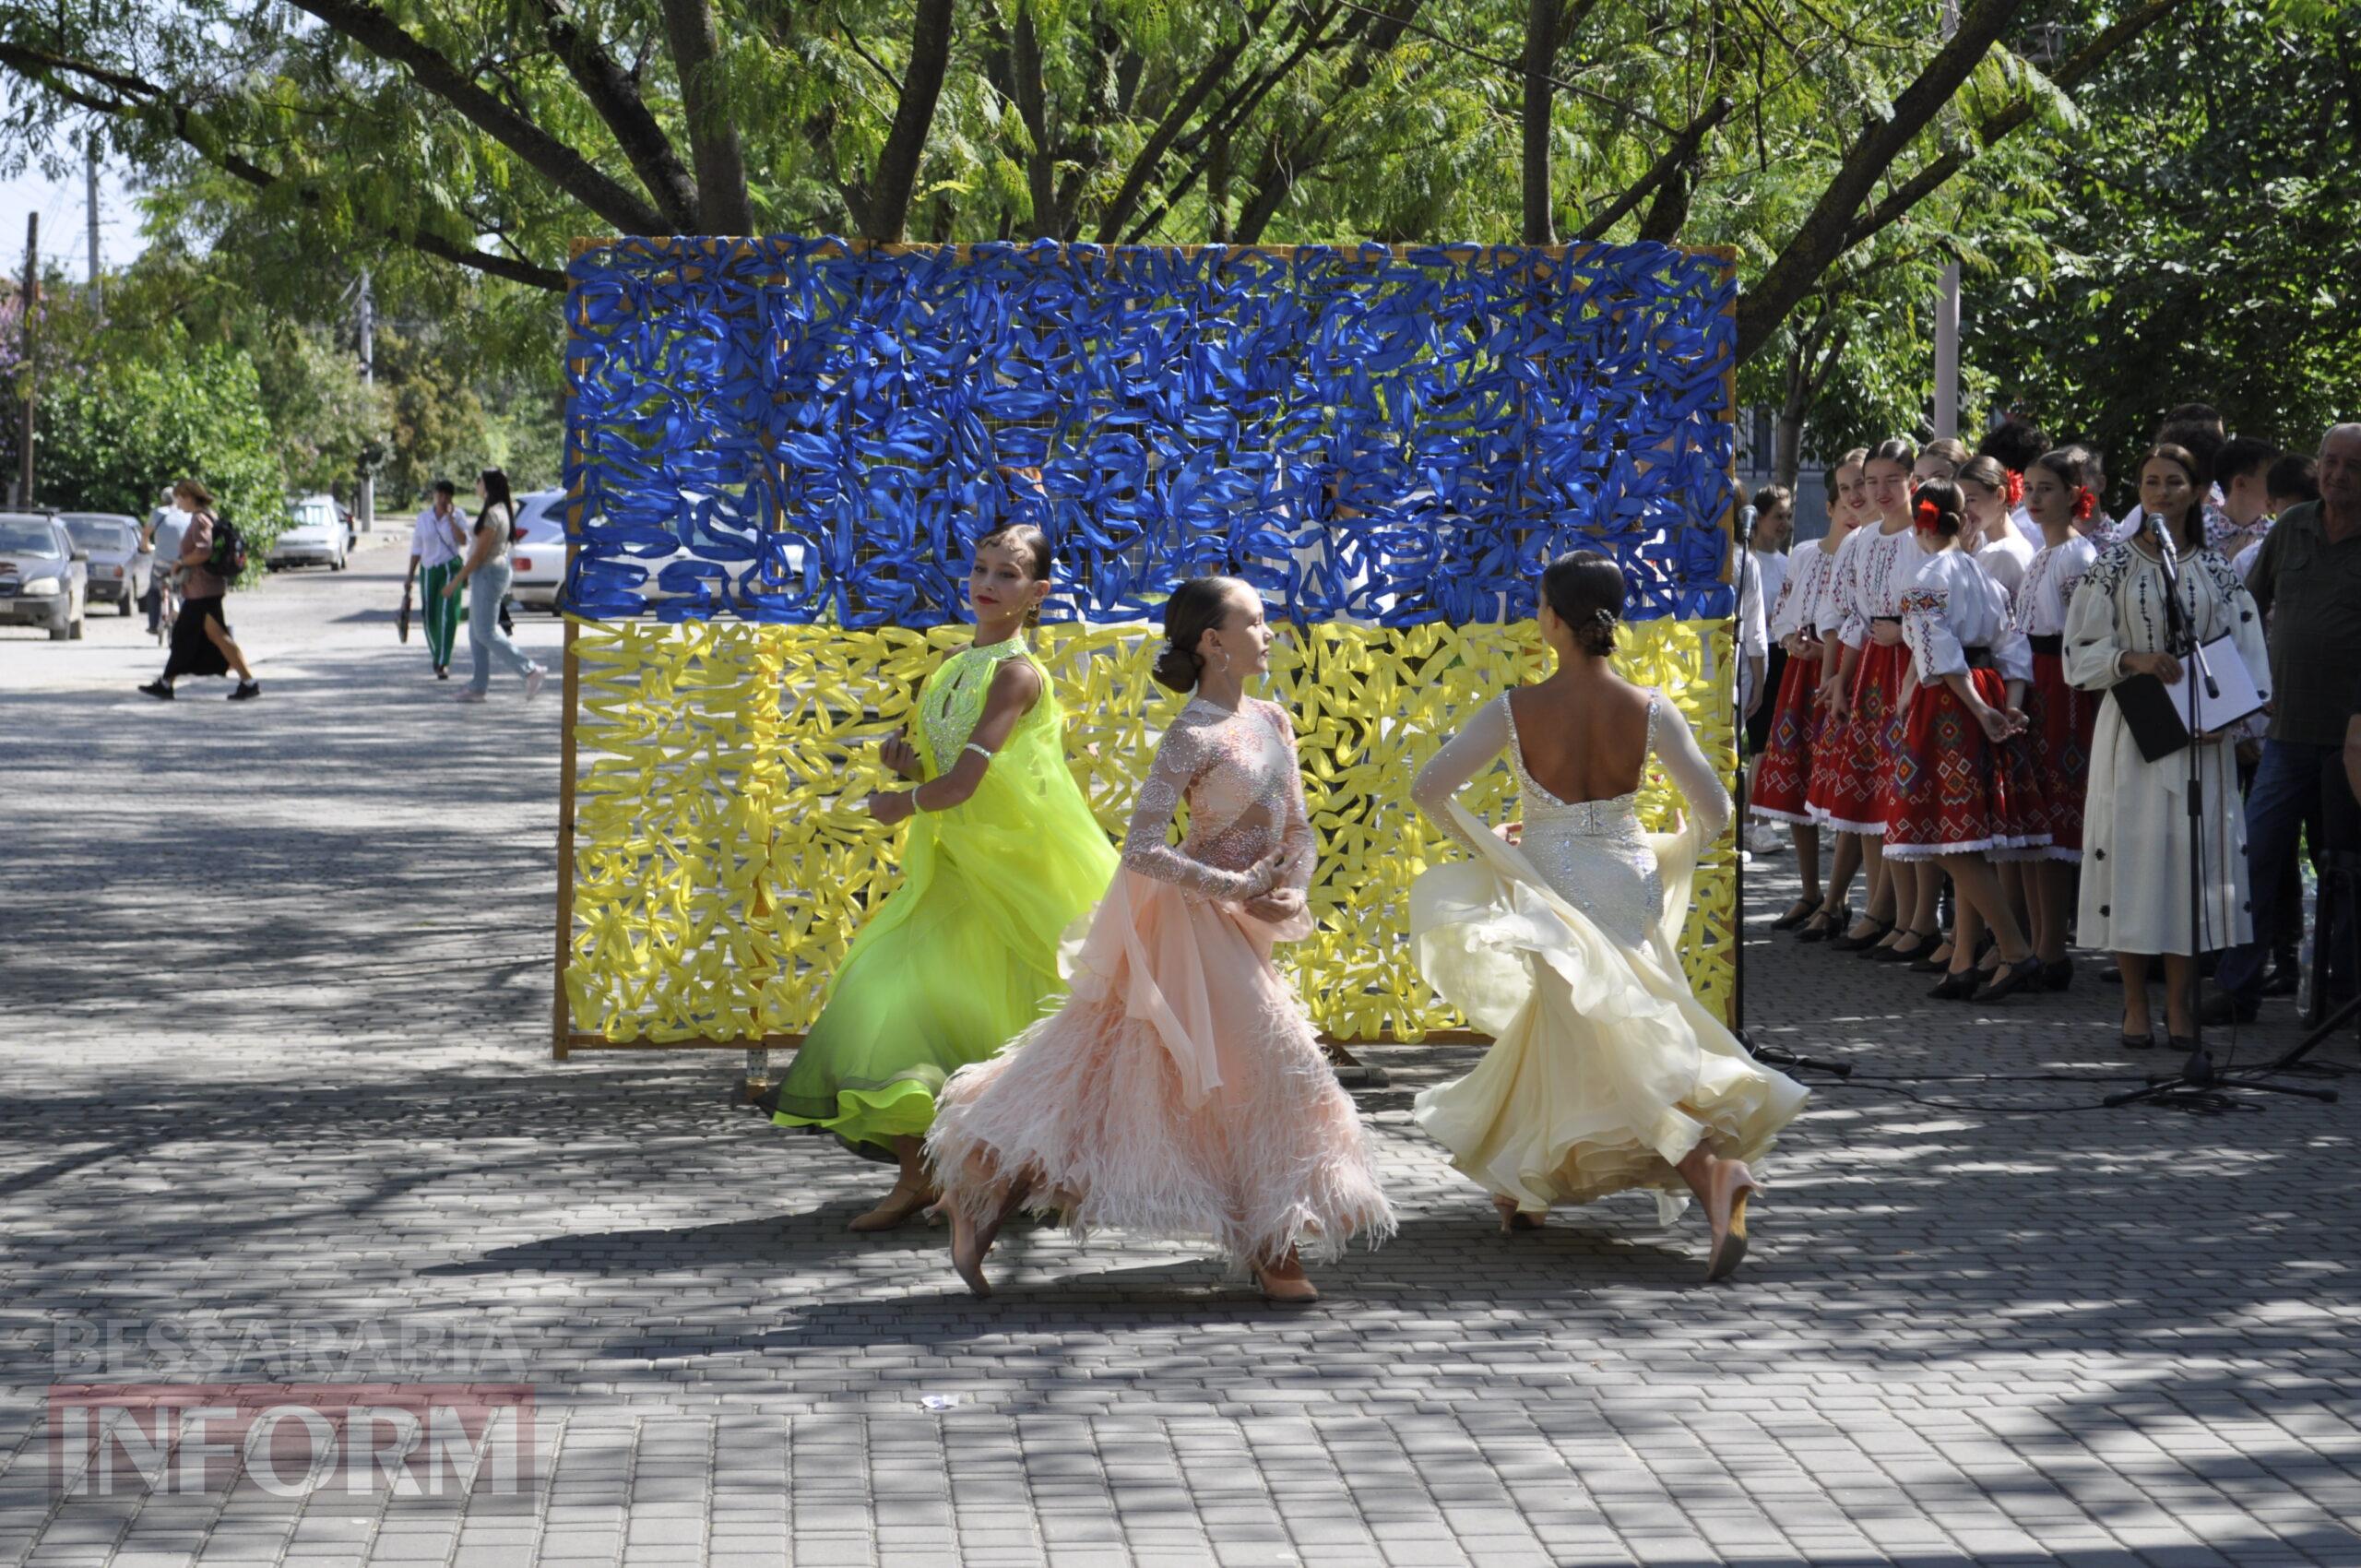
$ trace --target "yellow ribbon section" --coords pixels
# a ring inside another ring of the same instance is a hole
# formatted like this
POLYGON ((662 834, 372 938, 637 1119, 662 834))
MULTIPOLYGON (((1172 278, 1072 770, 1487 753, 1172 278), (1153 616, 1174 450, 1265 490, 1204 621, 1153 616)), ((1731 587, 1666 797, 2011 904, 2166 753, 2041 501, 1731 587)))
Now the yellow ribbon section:
MULTIPOLYGON (((574 1028, 617 1044, 724 1044, 802 1033, 816 1017, 821 989, 865 913, 896 885, 897 842, 858 809, 866 791, 893 782, 876 761, 876 743, 912 720, 917 687, 936 660, 968 640, 966 629, 848 631, 837 626, 576 622, 577 701, 566 717, 577 744, 572 926, 564 980, 574 1028)), ((1269 694, 1292 710, 1321 863, 1311 898, 1319 929, 1278 956, 1325 1034, 1351 1043, 1465 1027, 1423 984, 1404 938, 1410 881, 1453 851, 1406 798, 1418 765, 1502 686, 1545 673, 1548 660, 1533 624, 1382 628, 1324 623, 1280 631, 1269 694)), ((1140 624, 1044 627, 1035 641, 1067 712, 1067 757, 1102 826, 1119 837, 1161 727, 1184 701, 1147 678, 1160 635, 1140 624)), ((1725 774, 1735 763, 1728 624, 1655 621, 1623 628, 1623 671, 1672 695, 1725 774)), ((1682 943, 1683 962, 1702 1001, 1726 1020, 1734 1017, 1735 827, 1707 850, 1682 943)), ((1499 821, 1510 782, 1503 764, 1462 797, 1477 814, 1499 821)), ((1661 778, 1650 777, 1641 804, 1651 828, 1667 828, 1680 805, 1661 778)))

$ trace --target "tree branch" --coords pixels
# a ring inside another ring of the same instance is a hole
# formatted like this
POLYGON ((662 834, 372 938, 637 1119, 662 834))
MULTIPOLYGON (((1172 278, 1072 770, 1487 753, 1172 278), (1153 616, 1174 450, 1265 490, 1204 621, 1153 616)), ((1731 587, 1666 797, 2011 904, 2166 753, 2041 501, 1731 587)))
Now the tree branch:
POLYGON ((1097 244, 1113 244, 1140 201, 1160 164, 1192 116, 1227 77, 1273 10, 1276 0, 1264 0, 1233 38, 1217 46, 1211 57, 1168 109, 1133 160, 1123 183, 1100 219, 1097 244))
POLYGON ((742 145, 729 109, 718 89, 717 40, 711 8, 706 0, 662 0, 668 37, 682 89, 682 105, 696 168, 700 232, 706 235, 751 236, 754 229, 742 145))
POLYGON ((1966 0, 1955 31, 1909 86, 1893 101, 1889 117, 1870 126, 1849 152, 1810 211, 1751 291, 1738 302, 1737 359, 1741 364, 1766 342, 1778 325, 1845 251, 1847 226, 1893 161, 1948 103, 2024 4, 2025 0, 1966 0))
MULTIPOLYGON (((1422 0, 1390 0, 1390 9, 1379 13, 1355 47, 1336 91, 1291 145, 1272 145, 1254 176, 1253 186, 1235 225, 1236 243, 1252 245, 1291 192, 1301 166, 1322 158, 1335 131, 1330 116, 1373 77, 1377 62, 1392 52, 1411 24, 1422 0)), ((1368 9, 1347 0, 1337 2, 1356 11, 1368 9)))
MULTIPOLYGON (((2023 101, 1980 123, 1975 128, 1979 148, 1973 152, 1955 148, 1945 152, 1864 212, 1845 232, 1844 244, 1849 249, 1873 238, 1944 184, 1981 151, 2033 119, 2034 105, 2023 101)), ((2070 57, 2049 78, 2059 89, 2069 90, 2094 74, 2102 64, 2155 23, 2187 4, 2189 0, 2152 0, 2123 16, 2070 57)))
POLYGON ((946 70, 955 0, 917 0, 910 53, 899 102, 872 180, 860 190, 852 204, 865 237, 876 243, 898 243, 904 240, 912 194, 946 70))
POLYGON ((616 141, 639 180, 674 231, 686 233, 697 228, 698 191, 671 142, 646 103, 630 72, 595 38, 584 32, 564 0, 540 0, 544 37, 616 141))
POLYGON ((1584 224, 1574 238, 1584 242, 1596 242, 1654 190, 1694 159, 1707 136, 1731 113, 1735 105, 1726 96, 1718 98, 1683 129, 1641 178, 1584 224))
MULTIPOLYGON (((289 181, 218 145, 218 139, 198 135, 193 111, 160 85, 118 71, 13 43, 0 42, 0 64, 77 107, 118 119, 164 118, 175 137, 208 163, 259 191, 285 185, 307 208, 324 206, 324 195, 315 187, 289 181), (125 96, 106 98, 59 78, 63 73, 77 76, 125 96)), ((518 259, 465 246, 425 230, 384 226, 375 231, 386 237, 446 262, 531 287, 562 293, 566 286, 565 274, 518 259)))
POLYGON ((557 189, 624 234, 659 234, 670 227, 658 208, 590 163, 583 155, 513 110, 478 84, 447 57, 396 23, 374 0, 291 0, 292 4, 378 56, 407 68, 422 88, 435 95, 549 180, 557 189))

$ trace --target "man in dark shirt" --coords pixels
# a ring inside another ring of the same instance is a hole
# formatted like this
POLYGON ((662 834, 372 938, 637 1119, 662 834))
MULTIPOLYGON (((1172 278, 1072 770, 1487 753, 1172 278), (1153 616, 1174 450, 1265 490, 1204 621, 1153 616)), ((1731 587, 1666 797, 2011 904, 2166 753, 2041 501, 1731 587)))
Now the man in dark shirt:
MULTIPOLYGON (((2333 426, 2321 442, 2318 477, 2320 497, 2282 516, 2264 541, 2248 584, 2260 609, 2270 618, 2272 708, 2270 728, 2246 806, 2250 909, 2271 910, 2305 818, 2319 812, 2326 791, 2341 789, 2343 743, 2352 712, 2353 671, 2361 665, 2361 422, 2333 426)), ((2260 1005, 2270 933, 2258 931, 2258 940, 2225 954, 2216 974, 2221 993, 2208 1000, 2206 1021, 2251 1020, 2260 1005)))

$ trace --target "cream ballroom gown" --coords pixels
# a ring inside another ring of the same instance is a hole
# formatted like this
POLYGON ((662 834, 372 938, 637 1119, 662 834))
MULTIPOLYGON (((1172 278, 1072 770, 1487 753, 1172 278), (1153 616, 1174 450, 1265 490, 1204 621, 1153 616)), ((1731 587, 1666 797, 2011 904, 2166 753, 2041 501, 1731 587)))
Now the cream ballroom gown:
POLYGON ((1493 700, 1419 772, 1412 798, 1473 857, 1426 871, 1411 888, 1411 930, 1417 960, 1430 985, 1495 1042, 1466 1077, 1419 1095, 1414 1115, 1466 1175, 1530 1213, 1640 1187, 1655 1194, 1661 1222, 1670 1225, 1686 1205, 1689 1189, 1675 1166, 1702 1142, 1717 1157, 1754 1160, 1804 1105, 1804 1087, 1757 1063, 1692 993, 1677 952, 1700 843, 1727 823, 1732 802, 1677 708, 1660 694, 1651 694, 1648 748, 1688 800, 1691 821, 1678 836, 1644 834, 1633 792, 1572 803, 1555 798, 1527 774, 1507 695, 1493 700), (1506 751, 1522 797, 1522 847, 1509 846, 1453 797, 1506 751))

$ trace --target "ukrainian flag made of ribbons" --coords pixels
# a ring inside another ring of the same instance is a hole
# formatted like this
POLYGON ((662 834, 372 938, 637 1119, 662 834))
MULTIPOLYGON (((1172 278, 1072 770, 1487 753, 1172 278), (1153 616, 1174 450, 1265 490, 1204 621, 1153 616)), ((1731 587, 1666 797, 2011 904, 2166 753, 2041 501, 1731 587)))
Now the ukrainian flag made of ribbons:
MULTIPOLYGON (((896 844, 838 801, 886 783, 873 743, 908 721, 919 679, 965 633, 964 581, 973 539, 1011 519, 1038 523, 1059 546, 1061 576, 1035 641, 1068 713, 1068 756, 1101 821, 1116 833, 1177 698, 1148 681, 1162 597, 1189 576, 1224 571, 1257 585, 1280 631, 1271 694, 1294 710, 1321 858, 1314 937, 1282 953, 1320 1027, 1339 1040, 1412 1037, 1461 1023, 1427 992, 1403 941, 1408 884, 1446 845, 1406 800, 1416 767, 1490 695, 1547 667, 1533 618, 1539 569, 1560 551, 1595 547, 1621 559, 1633 589, 1625 665, 1679 700, 1710 754, 1733 757, 1726 525, 1731 512, 1733 271, 1727 255, 1656 246, 1196 249, 1020 245, 872 248, 786 239, 631 241, 582 248, 570 269, 568 484, 577 497, 565 601, 575 663, 572 855, 560 1044, 753 1044, 799 1036, 862 915, 895 882, 896 844)), ((1728 1016, 1734 976, 1734 843, 1725 840, 1703 865, 1685 953, 1699 992, 1728 1016)), ((1675 808, 1655 782, 1643 802, 1660 825, 1675 808)), ((1479 785, 1479 812, 1507 785, 1504 767, 1479 785)))

